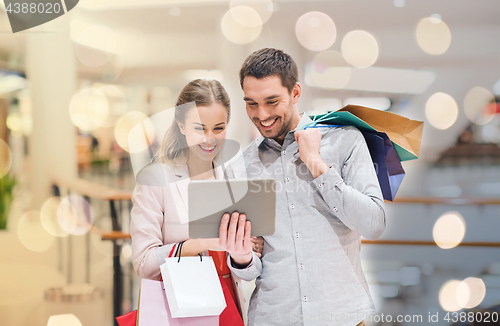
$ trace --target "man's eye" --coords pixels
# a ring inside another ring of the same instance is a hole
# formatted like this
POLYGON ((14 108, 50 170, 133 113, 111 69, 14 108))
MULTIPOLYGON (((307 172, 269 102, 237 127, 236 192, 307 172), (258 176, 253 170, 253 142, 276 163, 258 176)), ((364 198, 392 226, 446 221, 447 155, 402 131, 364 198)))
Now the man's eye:
POLYGON ((275 105, 279 102, 277 100, 275 101, 268 102, 268 105, 275 105))
POLYGON ((257 103, 251 102, 246 104, 250 105, 248 106, 253 106, 257 105, 257 103))

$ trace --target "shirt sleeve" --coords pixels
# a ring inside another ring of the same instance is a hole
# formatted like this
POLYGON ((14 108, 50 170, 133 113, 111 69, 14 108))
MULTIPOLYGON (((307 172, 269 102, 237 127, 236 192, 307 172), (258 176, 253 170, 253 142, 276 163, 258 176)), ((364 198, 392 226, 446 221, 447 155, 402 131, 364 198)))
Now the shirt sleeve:
POLYGON ((346 154, 340 173, 334 166, 312 181, 333 214, 337 217, 349 228, 364 237, 372 240, 378 238, 385 228, 386 222, 383 199, 377 177, 369 151, 363 136, 356 128, 346 129, 346 137, 341 142, 341 150, 346 154))
POLYGON ((163 265, 161 264, 165 263, 165 259, 168 258, 174 257, 178 247, 178 243, 174 243, 176 244, 168 244, 158 247, 155 251, 158 262, 158 265, 163 265))
POLYGON ((131 211, 131 220, 130 229, 132 241, 132 259, 134 268, 137 274, 141 278, 159 280, 161 275, 159 264, 160 258, 169 252, 168 246, 163 246, 162 227, 163 223, 162 192, 161 187, 137 184, 134 190, 132 197, 133 207, 131 211))
POLYGON ((249 265, 241 269, 234 266, 230 255, 227 253, 227 264, 232 272, 238 277, 246 281, 250 281, 260 276, 262 269, 262 264, 260 258, 252 251, 252 259, 249 265))

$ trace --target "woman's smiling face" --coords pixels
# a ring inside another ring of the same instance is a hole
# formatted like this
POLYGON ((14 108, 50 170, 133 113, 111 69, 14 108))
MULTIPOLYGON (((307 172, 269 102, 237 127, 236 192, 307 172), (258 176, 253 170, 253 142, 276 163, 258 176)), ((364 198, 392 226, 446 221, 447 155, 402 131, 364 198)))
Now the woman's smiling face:
POLYGON ((221 149, 226 136, 227 114, 227 109, 222 105, 218 103, 214 103, 208 106, 199 106, 192 109, 187 113, 184 123, 178 122, 179 129, 186 138, 186 142, 189 148, 190 153, 194 154, 199 158, 205 161, 213 159, 221 149))

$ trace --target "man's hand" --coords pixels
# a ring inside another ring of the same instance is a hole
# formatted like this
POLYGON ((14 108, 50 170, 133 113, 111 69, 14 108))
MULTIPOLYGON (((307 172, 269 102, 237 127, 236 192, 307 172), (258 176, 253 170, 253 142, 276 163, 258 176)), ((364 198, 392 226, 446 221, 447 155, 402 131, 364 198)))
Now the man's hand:
POLYGON ((230 255, 234 262, 240 266, 245 267, 252 261, 252 249, 254 246, 250 239, 251 229, 251 225, 250 221, 246 221, 246 216, 237 212, 232 212, 231 218, 228 213, 224 214, 221 221, 219 233, 219 241, 220 247, 224 248, 230 255))
POLYGON ((299 154, 301 159, 306 165, 315 179, 318 177, 329 169, 328 165, 322 160, 319 154, 322 136, 320 132, 316 129, 312 128, 307 129, 294 132, 295 139, 298 144, 299 150, 299 154))
POLYGON ((259 258, 261 258, 263 250, 264 244, 264 239, 260 236, 258 237, 251 237, 250 240, 252 242, 253 248, 254 249, 252 249, 259 258))

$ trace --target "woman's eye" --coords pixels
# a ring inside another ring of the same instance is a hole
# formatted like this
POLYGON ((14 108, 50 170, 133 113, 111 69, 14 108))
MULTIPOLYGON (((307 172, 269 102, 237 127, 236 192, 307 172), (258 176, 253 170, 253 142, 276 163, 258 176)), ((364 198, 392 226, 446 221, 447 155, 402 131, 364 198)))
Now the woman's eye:
POLYGON ((201 127, 195 127, 195 130, 199 131, 203 131, 204 129, 201 127))
POLYGON ((224 130, 224 127, 216 127, 215 129, 216 131, 220 131, 224 130))

